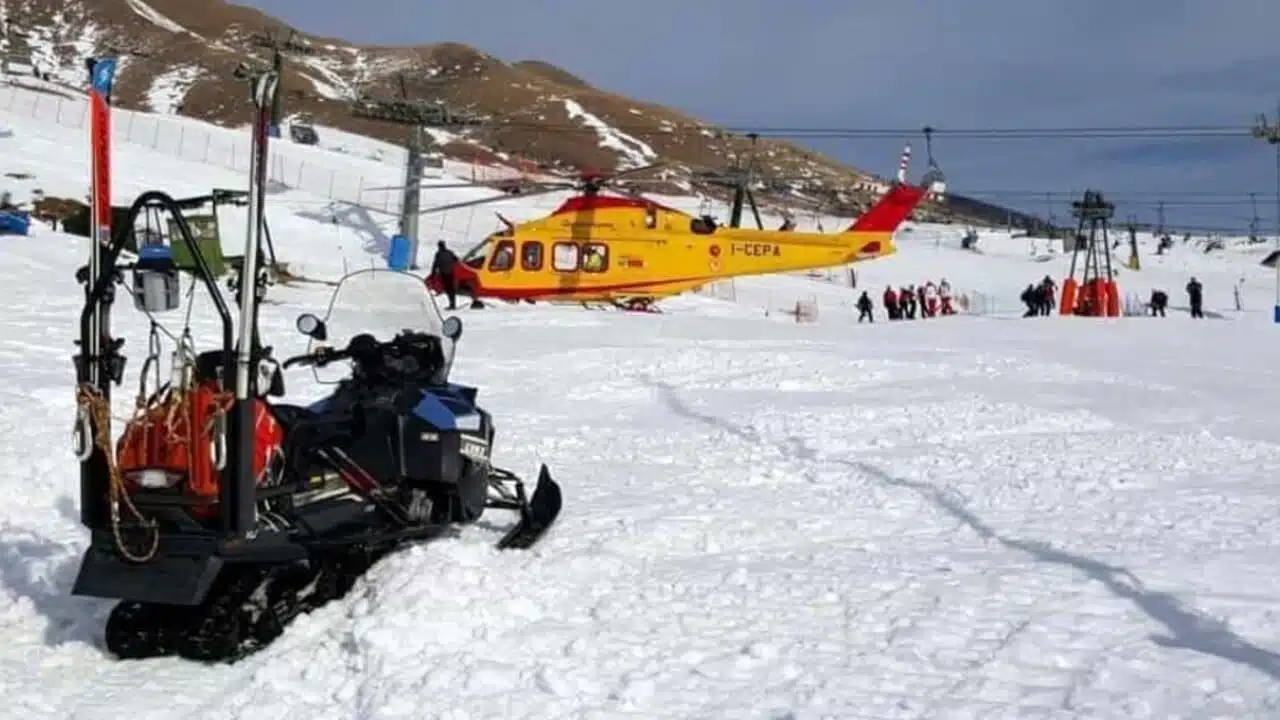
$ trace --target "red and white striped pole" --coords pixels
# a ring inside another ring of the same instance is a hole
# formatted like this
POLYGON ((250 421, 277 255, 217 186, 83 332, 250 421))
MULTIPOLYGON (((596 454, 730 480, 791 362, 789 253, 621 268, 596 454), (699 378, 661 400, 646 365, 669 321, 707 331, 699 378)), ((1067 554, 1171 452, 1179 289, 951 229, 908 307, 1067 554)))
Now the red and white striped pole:
POLYGON ((906 176, 912 149, 909 140, 905 145, 901 157, 897 175, 897 182, 901 184, 906 184, 906 176))

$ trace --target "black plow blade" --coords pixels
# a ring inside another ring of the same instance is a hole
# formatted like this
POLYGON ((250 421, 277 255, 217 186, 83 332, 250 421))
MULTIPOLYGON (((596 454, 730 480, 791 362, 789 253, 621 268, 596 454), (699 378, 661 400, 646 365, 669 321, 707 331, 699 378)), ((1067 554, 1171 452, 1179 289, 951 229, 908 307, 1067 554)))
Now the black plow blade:
MULTIPOLYGON (((540 470, 536 489, 532 497, 526 504, 521 496, 520 521, 504 535, 497 545, 498 549, 527 549, 536 544, 556 520, 561 510, 562 502, 561 490, 558 484, 553 480, 547 467, 543 465, 540 470)), ((522 497, 523 489, 517 489, 522 497)))

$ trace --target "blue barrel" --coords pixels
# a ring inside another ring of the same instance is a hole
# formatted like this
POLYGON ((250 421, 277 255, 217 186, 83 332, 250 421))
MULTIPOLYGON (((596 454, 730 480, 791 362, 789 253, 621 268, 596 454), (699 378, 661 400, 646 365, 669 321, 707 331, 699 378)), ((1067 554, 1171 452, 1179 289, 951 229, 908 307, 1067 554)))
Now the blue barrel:
POLYGON ((410 257, 411 243, 407 237, 400 235, 396 235, 391 238, 387 256, 388 267, 393 270, 404 271, 410 267, 410 257))
POLYGON ((0 235, 19 235, 24 236, 29 235, 30 225, 30 217, 28 213, 19 211, 0 211, 0 235))

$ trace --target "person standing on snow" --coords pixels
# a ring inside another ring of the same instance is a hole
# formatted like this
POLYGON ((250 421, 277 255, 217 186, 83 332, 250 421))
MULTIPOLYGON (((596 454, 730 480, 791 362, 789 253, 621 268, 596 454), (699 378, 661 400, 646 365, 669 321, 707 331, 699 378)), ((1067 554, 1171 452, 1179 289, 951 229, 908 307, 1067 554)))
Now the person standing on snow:
POLYGON ((1204 318, 1202 307, 1202 284, 1194 277, 1191 278, 1185 289, 1187 293, 1191 309, 1191 318, 1204 318))
POLYGON ((1023 303, 1027 306, 1027 310, 1022 317, 1027 318, 1036 316, 1040 314, 1040 309, 1043 302, 1043 287, 1038 287, 1034 284, 1029 284, 1020 296, 1023 303))
POLYGON ((925 286, 925 300, 928 317, 935 317, 938 313, 938 293, 936 285, 932 281, 928 281, 925 286))
POLYGON ((1041 303, 1039 309, 1039 315, 1044 316, 1049 316, 1055 303, 1056 284, 1049 275, 1046 275, 1042 281, 1040 286, 1041 292, 1041 303))
POLYGON ((873 302, 869 297, 868 293, 864 290, 857 301, 856 305, 860 312, 858 319, 858 323, 862 323, 864 319, 869 322, 874 323, 874 318, 872 313, 873 309, 873 302))
POLYGON ((1159 289, 1153 289, 1149 304, 1152 317, 1166 317, 1165 312, 1168 302, 1168 297, 1166 293, 1159 289))
POLYGON ((884 292, 882 300, 889 320, 898 320, 901 316, 901 312, 898 303, 898 297, 891 285, 887 286, 884 292))
POLYGON ((914 288, 911 285, 900 288, 899 299, 900 314, 906 319, 915 319, 916 305, 914 288))
POLYGON ((457 256, 447 248, 445 241, 439 241, 437 251, 434 257, 430 276, 438 276, 449 302, 447 310, 456 310, 456 280, 454 273, 458 260, 457 256))
POLYGON ((920 317, 923 319, 929 317, 928 312, 928 306, 926 300, 926 293, 925 286, 922 285, 916 288, 916 299, 918 304, 920 317))
POLYGON ((940 303, 939 311, 943 315, 950 315, 955 313, 952 303, 952 289, 950 283, 943 277, 938 287, 938 292, 940 303))

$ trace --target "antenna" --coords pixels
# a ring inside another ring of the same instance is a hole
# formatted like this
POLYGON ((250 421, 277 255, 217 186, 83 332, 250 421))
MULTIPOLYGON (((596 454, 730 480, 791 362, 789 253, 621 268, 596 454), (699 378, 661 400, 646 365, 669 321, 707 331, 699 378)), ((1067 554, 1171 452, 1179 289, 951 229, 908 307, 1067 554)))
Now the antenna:
POLYGON ((912 152, 912 147, 910 141, 907 141, 902 152, 896 178, 899 184, 906 184, 907 180, 906 177, 909 163, 912 152))

